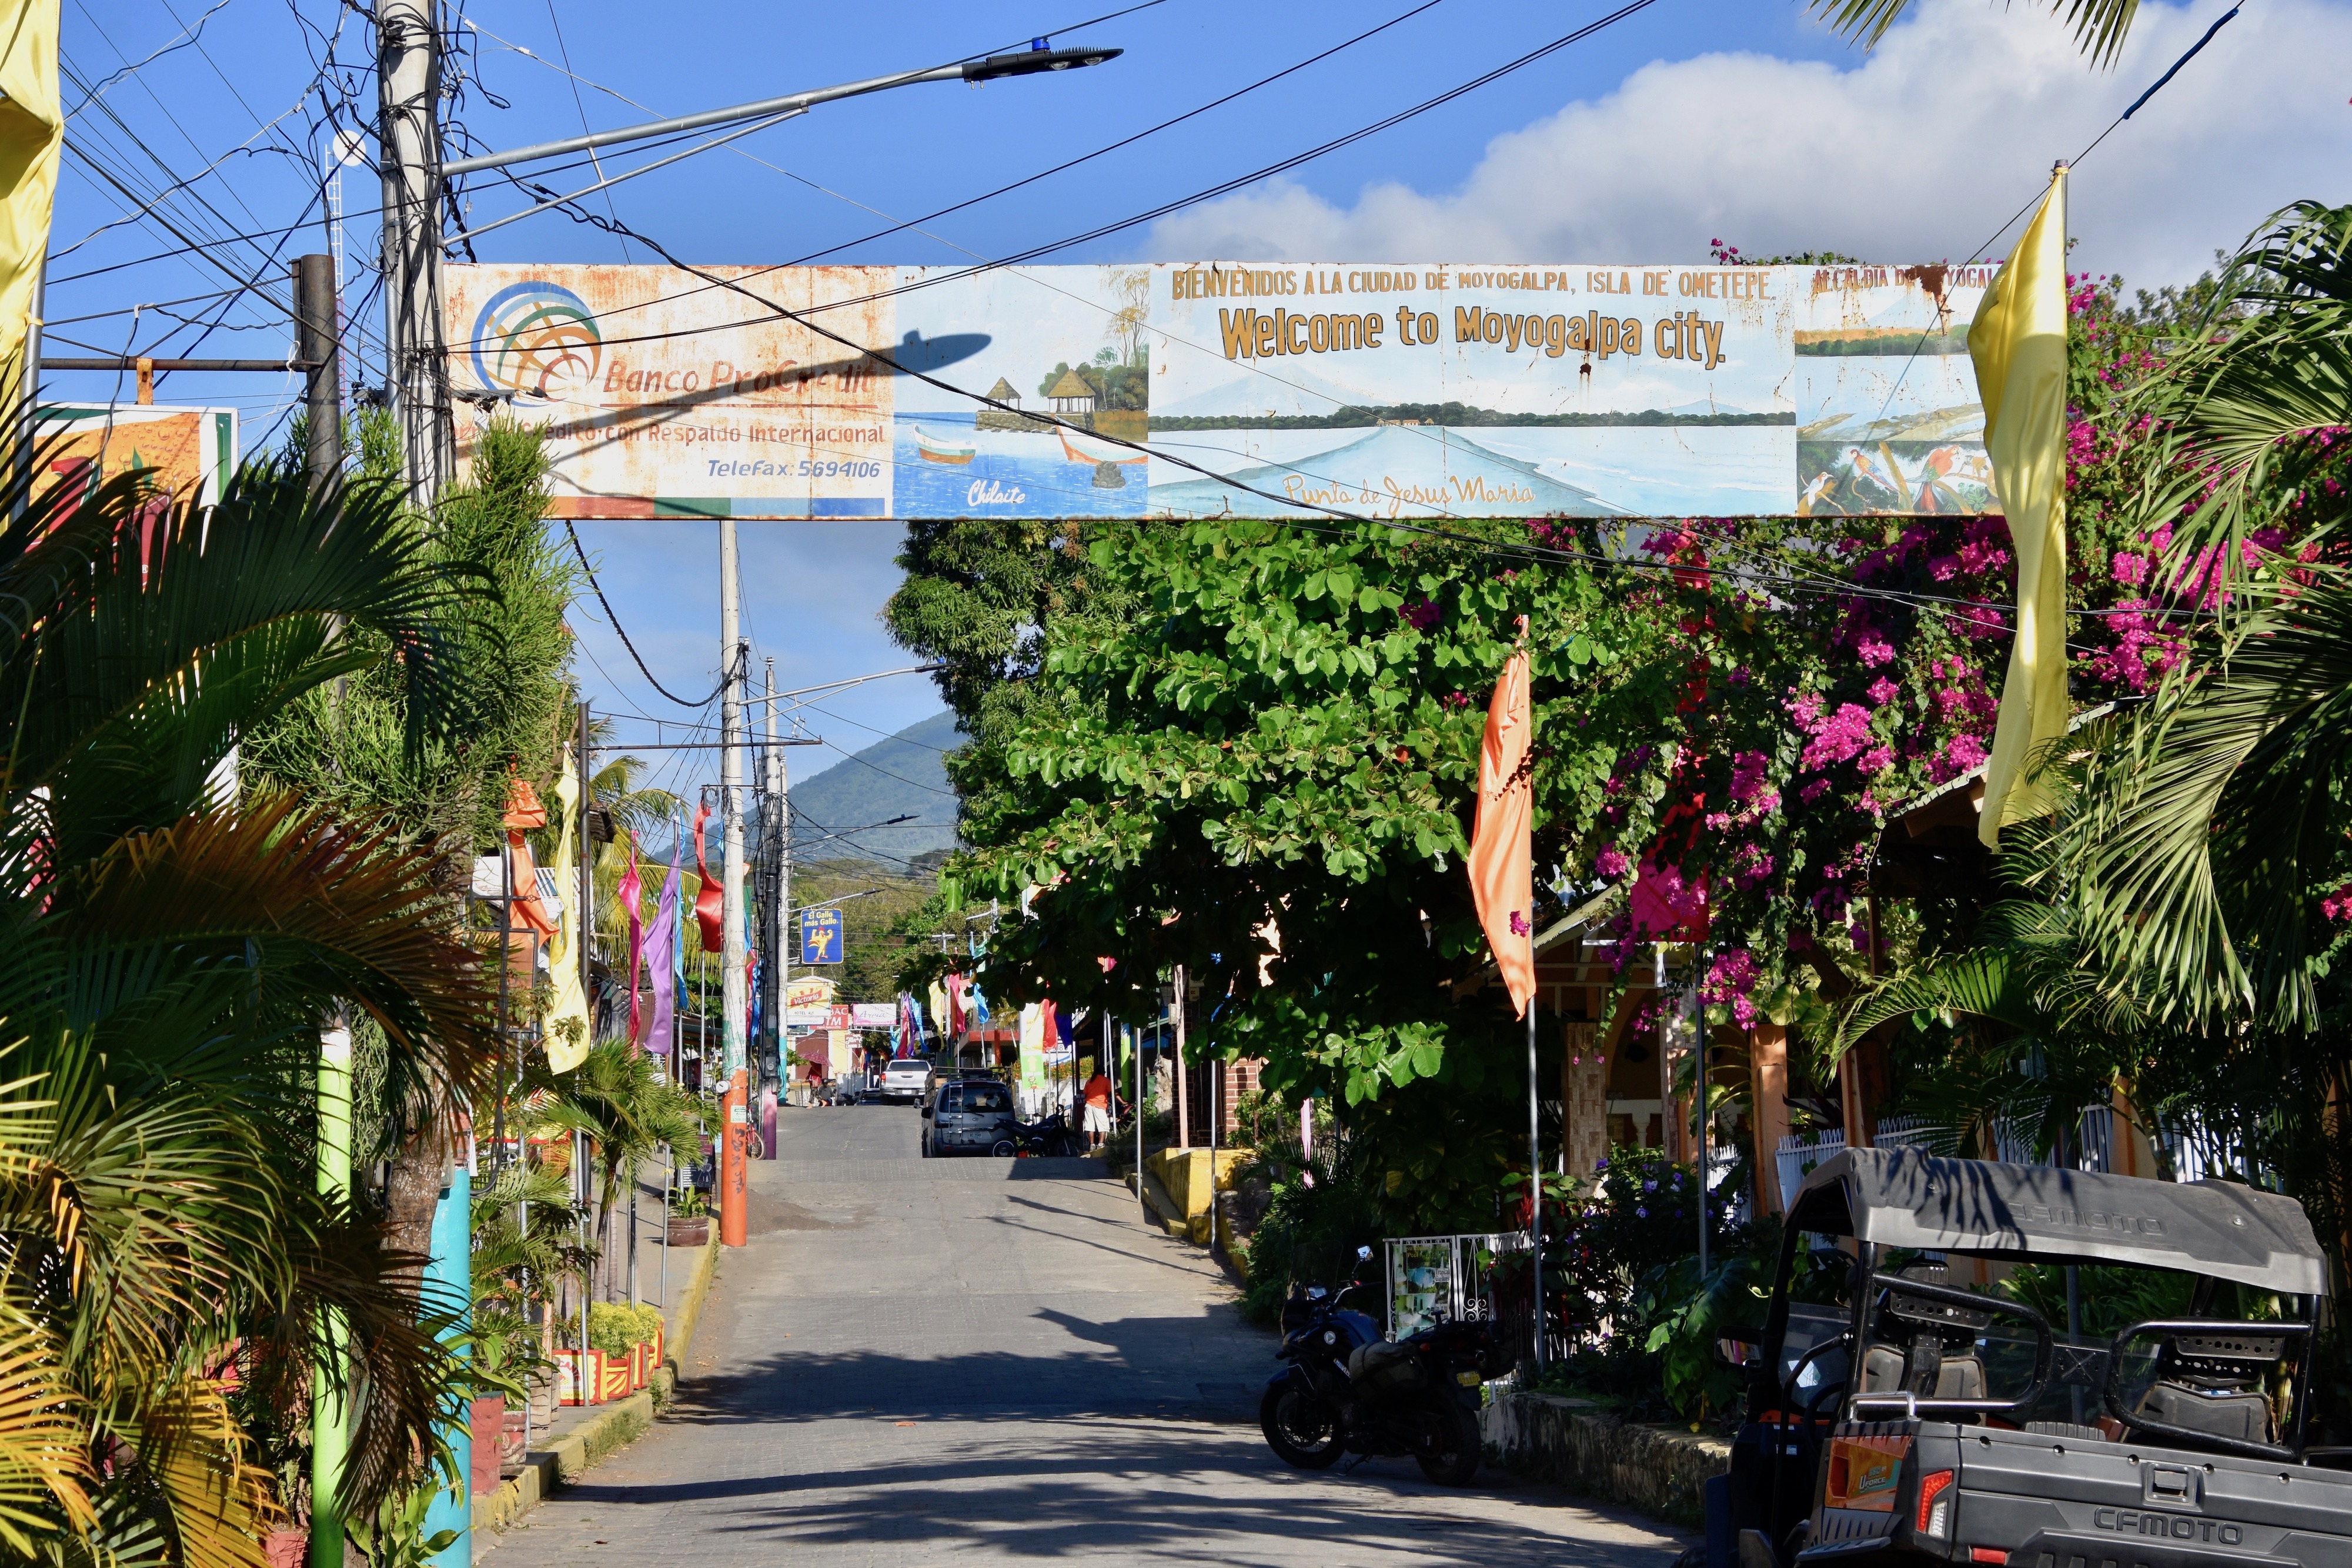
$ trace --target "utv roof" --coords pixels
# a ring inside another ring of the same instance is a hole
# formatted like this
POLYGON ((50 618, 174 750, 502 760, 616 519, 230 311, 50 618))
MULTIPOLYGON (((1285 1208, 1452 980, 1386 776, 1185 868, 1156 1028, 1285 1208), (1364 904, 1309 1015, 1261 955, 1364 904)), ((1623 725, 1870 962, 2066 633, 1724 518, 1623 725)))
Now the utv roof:
POLYGON ((2172 1183, 2070 1170, 1934 1156, 1908 1149, 1863 1150, 1841 1153, 1810 1172, 1790 1208, 1791 1228, 1854 1238, 1887 1247, 2065 1263, 2118 1263, 2178 1270, 2290 1294, 2325 1295, 2329 1278, 2312 1228, 2299 1204, 2286 1197, 2222 1182, 2172 1183))

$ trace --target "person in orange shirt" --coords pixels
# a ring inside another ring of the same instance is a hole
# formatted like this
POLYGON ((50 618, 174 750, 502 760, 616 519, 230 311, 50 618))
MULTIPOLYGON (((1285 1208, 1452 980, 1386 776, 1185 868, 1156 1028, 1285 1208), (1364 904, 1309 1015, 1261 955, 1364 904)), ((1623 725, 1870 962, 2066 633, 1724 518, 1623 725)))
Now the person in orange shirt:
POLYGON ((1097 1152, 1102 1148, 1112 1129, 1111 1111, 1115 1089, 1108 1078, 1098 1070, 1085 1084, 1082 1092, 1085 1104, 1083 1126, 1088 1139, 1089 1152, 1097 1152))

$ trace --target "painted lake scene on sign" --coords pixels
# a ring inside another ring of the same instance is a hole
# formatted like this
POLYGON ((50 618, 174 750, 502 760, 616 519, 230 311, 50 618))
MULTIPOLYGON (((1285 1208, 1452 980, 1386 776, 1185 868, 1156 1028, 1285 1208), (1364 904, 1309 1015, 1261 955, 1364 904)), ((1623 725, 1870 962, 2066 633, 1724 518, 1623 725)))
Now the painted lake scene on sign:
POLYGON ((1105 444, 1118 459, 1074 451, 1069 444, 1078 437, 1057 429, 1011 431, 977 428, 973 413, 898 413, 894 423, 895 500, 901 517, 1030 517, 1141 516, 1145 509, 1146 483, 1143 456, 1139 451, 1105 444))

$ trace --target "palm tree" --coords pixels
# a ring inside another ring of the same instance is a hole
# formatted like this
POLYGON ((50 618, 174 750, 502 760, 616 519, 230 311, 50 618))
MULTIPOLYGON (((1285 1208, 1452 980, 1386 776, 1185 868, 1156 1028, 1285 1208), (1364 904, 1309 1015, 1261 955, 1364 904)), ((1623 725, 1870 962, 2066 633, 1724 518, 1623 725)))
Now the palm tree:
POLYGON ((2117 983, 2147 986, 2160 1013, 2201 1023, 2257 1013, 2275 1028, 2308 1031, 2320 1012, 2313 963, 2340 935, 2323 905, 2352 875, 2346 841, 2352 810, 2352 591, 2339 567, 2347 500, 2301 480, 2331 462, 2352 418, 2352 208, 2305 203, 2288 210, 2234 261, 2198 342, 2173 360, 2126 412, 2162 431, 2163 457, 2142 499, 2140 526, 2172 534, 2167 570, 2175 589, 2225 616, 2214 655, 2180 673, 2144 711, 2095 731, 2065 875, 2080 903, 2088 945, 2117 983), (2335 552, 2305 561, 2298 546, 2335 552))
MULTIPOLYGON (((2138 0, 2052 0, 2052 9, 2061 12, 2065 25, 2072 28, 2083 51, 2099 65, 2113 65, 2136 16, 2138 0)), ((1911 9, 1911 0, 1813 0, 1814 14, 1829 16, 1832 27, 1849 37, 1860 38, 1866 47, 1874 45, 1911 9)))
POLYGON ((551 1080, 550 1098, 534 1113, 528 1131, 556 1128, 586 1135, 598 1170, 597 1234, 607 1236, 612 1214, 625 1187, 634 1186, 638 1170, 662 1145, 683 1145, 701 1131, 699 1106, 683 1089, 667 1081, 655 1059, 628 1040, 610 1039, 594 1043, 579 1069, 551 1080))
POLYGON ((367 1516, 414 1484, 465 1377, 420 1300, 420 1259, 397 1249, 373 1212, 315 1190, 310 1090, 321 1018, 347 1006, 380 1029, 391 1092, 420 1113, 468 1099, 497 1056, 480 958, 459 936, 430 857, 316 802, 235 779, 239 737, 300 695, 394 657, 417 743, 430 738, 451 700, 445 650, 477 574, 426 565, 423 535, 389 491, 364 486, 315 494, 298 469, 267 462, 238 474, 212 509, 169 506, 125 475, 87 497, 26 493, 36 464, 12 459, 0 558, 0 1549, 60 1563, 258 1563, 260 1535, 284 1514, 314 1365, 328 1364, 352 1416, 352 1458, 334 1508, 367 1516))

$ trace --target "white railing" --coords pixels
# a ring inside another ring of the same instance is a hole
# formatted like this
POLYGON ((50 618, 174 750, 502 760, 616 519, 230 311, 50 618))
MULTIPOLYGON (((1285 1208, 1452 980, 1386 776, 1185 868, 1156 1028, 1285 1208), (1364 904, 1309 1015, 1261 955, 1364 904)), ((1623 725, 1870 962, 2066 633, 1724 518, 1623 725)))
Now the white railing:
MULTIPOLYGON (((1784 1212, 1808 1173, 1846 1149, 1843 1130, 1828 1130, 1815 1134, 1785 1134, 1774 1153, 1784 1212)), ((2115 1142, 2124 1132, 2111 1106, 2096 1105, 2083 1109, 2076 1168, 2102 1173, 2113 1168, 2115 1142)), ((1878 1124, 1873 1143, 1879 1148, 1916 1147, 1937 1153, 1952 1153, 1947 1125, 1927 1116, 1885 1117, 1878 1124)), ((2035 1156, 2032 1127, 2002 1119, 1992 1125, 1994 1157, 2007 1164, 2050 1165, 2051 1159, 2035 1156)))

